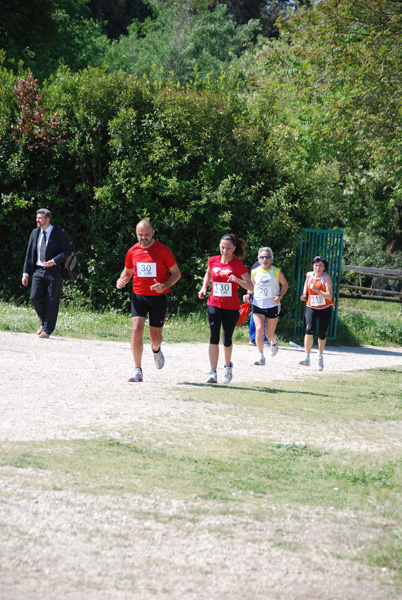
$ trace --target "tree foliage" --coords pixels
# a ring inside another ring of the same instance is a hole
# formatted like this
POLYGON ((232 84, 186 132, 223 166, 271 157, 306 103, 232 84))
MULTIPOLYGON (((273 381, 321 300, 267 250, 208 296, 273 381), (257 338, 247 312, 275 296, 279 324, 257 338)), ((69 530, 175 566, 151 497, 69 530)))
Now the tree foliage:
POLYGON ((60 144, 64 143, 63 134, 60 130, 60 124, 58 120, 58 113, 56 113, 49 118, 43 100, 43 93, 39 92, 37 83, 32 74, 28 72, 28 76, 26 80, 20 78, 17 85, 14 89, 14 96, 18 104, 21 115, 16 124, 9 127, 13 135, 12 140, 22 144, 26 144, 27 151, 37 151, 46 152, 50 146, 56 143, 60 144))
POLYGON ((117 39, 122 35, 126 35, 128 26, 135 20, 143 22, 146 17, 150 16, 151 12, 146 3, 141 0, 89 0, 88 7, 92 18, 102 24, 102 31, 110 39, 117 39))
MULTIPOLYGON (((12 277, 2 281, 2 295, 16 293, 24 250, 21 240, 26 239, 37 207, 47 205, 51 207, 56 222, 66 227, 73 241, 82 265, 80 288, 95 306, 120 306, 122 297, 115 290, 114 281, 122 266, 127 249, 135 242, 135 226, 139 219, 149 216, 155 222, 158 239, 172 247, 184 276, 172 293, 177 310, 192 310, 198 305, 196 292, 205 270, 207 257, 217 252, 219 239, 223 233, 233 230, 248 241, 252 262, 261 243, 272 243, 277 249, 284 268, 289 270, 300 226, 298 209, 291 200, 292 194, 284 190, 273 159, 258 128, 245 120, 245 107, 216 92, 183 90, 172 87, 158 88, 119 72, 108 73, 105 69, 87 69, 78 74, 63 70, 45 86, 42 97, 30 79, 17 85, 32 90, 33 103, 46 104, 46 115, 58 114, 57 120, 65 142, 60 146, 56 137, 47 139, 46 153, 28 150, 29 136, 25 144, 13 139, 13 132, 5 133, 0 154, 0 170, 6 175, 1 196, 0 227, 13 264, 12 277), (7 232, 9 214, 13 214, 14 235, 11 239, 7 232)), ((11 95, 7 101, 12 104, 16 99, 11 95)))
POLYGON ((401 136, 402 116, 400 109, 402 98, 402 4, 394 0, 376 0, 369 2, 362 0, 328 0, 319 4, 316 9, 305 13, 290 24, 293 43, 300 53, 310 77, 309 81, 311 92, 316 104, 320 101, 325 108, 325 119, 321 131, 324 148, 343 163, 345 170, 349 171, 346 183, 346 195, 355 201, 355 214, 347 210, 345 215, 361 226, 362 218, 371 219, 374 211, 380 235, 388 235, 389 248, 394 250, 402 247, 402 196, 401 192, 402 158, 401 136), (367 197, 373 200, 367 204, 367 197))
POLYGON ((234 57, 239 57, 249 43, 259 26, 258 21, 249 21, 239 28, 229 16, 225 5, 218 5, 212 13, 200 1, 194 9, 194 3, 189 0, 177 3, 166 3, 159 0, 147 0, 153 14, 142 23, 136 20, 128 28, 128 36, 121 36, 118 42, 114 42, 106 56, 106 62, 111 70, 121 69, 127 73, 134 74, 140 77, 156 71, 161 79, 165 81, 172 77, 182 83, 188 83, 196 76, 204 80, 210 77, 218 79, 222 72, 227 70, 234 57))
POLYGON ((364 230, 369 224, 393 251, 402 248, 401 155, 400 141, 402 88, 401 83, 401 3, 378 0, 368 3, 363 0, 327 0, 316 4, 312 10, 297 10, 291 18, 282 22, 282 39, 277 42, 265 42, 243 62, 248 72, 248 85, 253 94, 253 110, 257 118, 263 119, 265 108, 273 96, 280 104, 279 135, 282 153, 303 187, 312 185, 320 172, 328 182, 333 182, 331 194, 327 184, 324 198, 312 202, 310 207, 319 209, 314 221, 319 225, 364 230))
POLYGON ((87 0, 5 0, 0 11, 0 24, 1 46, 6 52, 5 65, 18 73, 22 61, 25 69, 32 71, 38 79, 42 80, 54 73, 62 64, 76 70, 90 66, 101 66, 108 44, 108 38, 102 34, 101 24, 89 18, 86 6, 87 0))
MULTIPOLYGON (((255 38, 258 24, 243 17, 229 18, 237 3, 212 6, 208 0, 178 2, 150 0, 151 16, 144 21, 139 17, 129 28, 129 34, 110 44, 101 31, 102 23, 89 20, 84 0, 52 0, 41 4, 41 23, 33 17, 31 34, 13 42, 32 10, 25 0, 18 0, 21 13, 1 28, 6 50, 0 53, 0 251, 10 259, 10 268, 0 274, 0 295, 25 297, 19 285, 25 243, 38 206, 50 206, 57 222, 67 228, 80 258, 83 273, 77 287, 95 306, 122 306, 122 297, 113 286, 116 275, 120 272, 127 248, 135 242, 135 225, 140 218, 151 217, 155 223, 158 239, 172 247, 184 276, 171 293, 176 310, 191 310, 197 306, 196 293, 209 255, 216 252, 221 233, 234 231, 248 241, 251 264, 261 243, 273 246, 278 263, 289 277, 301 227, 345 228, 348 257, 376 261, 385 248, 395 253, 402 245, 401 140, 401 46, 402 8, 396 0, 326 0, 322 2, 273 2, 264 8, 258 1, 247 6, 251 10, 278 11, 279 39, 255 38), (40 35, 42 23, 52 24, 46 45, 40 35), (49 76, 41 85, 38 74, 49 76)), ((104 3, 92 2, 101 17, 104 3)), ((381 263, 386 264, 388 254, 382 254, 381 263)))

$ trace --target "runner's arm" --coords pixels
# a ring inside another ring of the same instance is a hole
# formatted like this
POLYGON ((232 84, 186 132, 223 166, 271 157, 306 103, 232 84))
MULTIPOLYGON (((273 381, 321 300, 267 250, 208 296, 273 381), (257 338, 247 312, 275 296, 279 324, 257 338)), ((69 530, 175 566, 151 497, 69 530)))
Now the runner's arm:
MULTIPOLYGON (((243 302, 247 302, 251 303, 251 300, 252 292, 247 292, 247 293, 243 295, 243 302)), ((253 275, 251 275, 251 280, 254 287, 255 284, 255 280, 253 275)))
POLYGON ((314 290, 321 295, 324 298, 328 300, 332 300, 333 296, 333 286, 331 277, 327 274, 326 273, 324 281, 327 291, 325 292, 321 290, 318 289, 314 290))
POLYGON ((254 286, 254 285, 248 272, 242 275, 241 278, 237 278, 233 273, 228 279, 228 281, 236 282, 238 284, 250 292, 253 292, 254 286))
POLYGON ((207 292, 207 288, 212 276, 210 268, 208 267, 204 276, 203 283, 202 287, 198 293, 199 298, 202 299, 204 298, 207 292))
POLYGON ((150 289, 154 290, 159 293, 163 293, 167 289, 173 286, 181 277, 181 273, 178 267, 177 263, 170 268, 169 267, 170 276, 167 281, 163 282, 164 283, 157 282, 150 287, 150 289))
POLYGON ((279 281, 281 285, 281 287, 280 294, 282 298, 286 293, 288 290, 289 285, 285 277, 282 272, 281 270, 279 276, 279 281))
POLYGON ((308 287, 309 281, 311 277, 311 272, 307 272, 306 277, 303 288, 303 292, 300 298, 302 301, 306 301, 307 300, 308 292, 308 287))
POLYGON ((130 279, 133 274, 135 268, 129 269, 125 267, 120 275, 120 276, 117 281, 116 284, 117 289, 120 289, 124 287, 130 279))

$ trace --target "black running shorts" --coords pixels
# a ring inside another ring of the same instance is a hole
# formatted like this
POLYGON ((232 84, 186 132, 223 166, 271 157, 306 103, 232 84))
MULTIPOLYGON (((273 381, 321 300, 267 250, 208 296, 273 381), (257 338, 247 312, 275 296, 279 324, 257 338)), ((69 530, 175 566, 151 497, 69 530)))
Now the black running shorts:
POLYGON ((146 318, 149 313, 149 326, 162 328, 165 320, 167 306, 167 294, 163 294, 156 296, 149 296, 134 294, 133 293, 131 303, 131 317, 142 317, 146 318))
POLYGON ((253 313, 256 314, 261 314, 265 316, 266 318, 270 319, 274 319, 278 317, 280 312, 280 307, 279 305, 274 307, 268 308, 261 308, 254 305, 253 306, 253 313))

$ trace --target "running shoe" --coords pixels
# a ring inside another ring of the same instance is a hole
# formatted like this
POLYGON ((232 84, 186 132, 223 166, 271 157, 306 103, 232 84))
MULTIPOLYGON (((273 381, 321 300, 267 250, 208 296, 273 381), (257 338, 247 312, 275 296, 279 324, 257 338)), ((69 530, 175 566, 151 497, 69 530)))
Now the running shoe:
POLYGON ((208 376, 207 383, 213 384, 218 382, 217 376, 217 372, 213 370, 211 370, 208 376))
POLYGON ((310 359, 308 358, 306 358, 304 359, 300 361, 299 360, 299 365, 308 366, 310 366, 310 359))
POLYGON ((264 340, 264 346, 266 347, 270 347, 270 343, 269 340, 264 340))
POLYGON ((156 369, 162 369, 165 363, 165 359, 161 349, 161 347, 160 346, 158 352, 153 352, 154 362, 156 369))
POLYGON ((250 346, 256 346, 256 343, 255 338, 254 340, 250 340, 249 343, 250 346))
POLYGON ((134 373, 133 376, 128 379, 129 382, 142 382, 143 380, 143 373, 141 368, 136 368, 134 373))
POLYGON ((324 369, 324 363, 323 358, 321 355, 318 359, 318 370, 321 371, 324 369))
POLYGON ((264 366, 266 363, 265 357, 261 357, 256 361, 255 360, 254 365, 260 366, 264 366))
POLYGON ((224 374, 222 382, 225 384, 227 384, 231 382, 233 374, 232 375, 233 364, 231 361, 229 367, 224 366, 224 374))
POLYGON ((276 341, 274 345, 271 341, 270 347, 271 355, 273 357, 275 357, 277 355, 278 351, 278 338, 276 338, 276 341))

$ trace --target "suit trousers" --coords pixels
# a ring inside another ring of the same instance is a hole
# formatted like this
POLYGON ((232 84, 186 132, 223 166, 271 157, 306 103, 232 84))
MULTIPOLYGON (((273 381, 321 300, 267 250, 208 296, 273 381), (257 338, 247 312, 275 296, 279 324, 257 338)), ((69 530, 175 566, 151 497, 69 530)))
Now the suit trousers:
POLYGON ((61 297, 63 280, 58 267, 52 267, 49 269, 37 268, 33 275, 31 293, 30 299, 44 329, 44 331, 50 334, 54 331, 56 325, 61 297))

